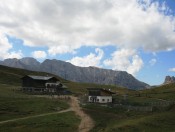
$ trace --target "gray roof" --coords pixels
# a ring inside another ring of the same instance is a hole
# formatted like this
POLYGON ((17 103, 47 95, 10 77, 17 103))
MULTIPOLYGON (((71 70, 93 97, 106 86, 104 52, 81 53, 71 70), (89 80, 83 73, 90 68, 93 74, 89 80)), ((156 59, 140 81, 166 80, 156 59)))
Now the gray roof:
POLYGON ((52 78, 54 77, 52 76, 53 77, 49 76, 51 77, 47 76, 39 76, 27 75, 31 78, 37 80, 48 80, 52 78))
POLYGON ((115 93, 106 89, 102 88, 87 88, 88 91, 103 91, 111 94, 115 94, 115 93))

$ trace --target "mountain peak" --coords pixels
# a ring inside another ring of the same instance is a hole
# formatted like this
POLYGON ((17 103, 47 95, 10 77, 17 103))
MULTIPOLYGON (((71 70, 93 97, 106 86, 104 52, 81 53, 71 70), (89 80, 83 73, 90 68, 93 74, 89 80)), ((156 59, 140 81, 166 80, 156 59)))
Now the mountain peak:
POLYGON ((3 65, 9 66, 12 67, 19 68, 36 71, 40 71, 49 73, 57 75, 67 80, 74 81, 74 82, 91 83, 101 84, 112 85, 116 85, 124 87, 131 89, 142 89, 147 87, 149 85, 145 83, 138 80, 130 74, 129 74, 125 71, 118 71, 106 69, 104 69, 96 67, 82 67, 76 66, 68 62, 63 61, 54 59, 53 60, 47 59, 41 63, 39 63, 36 59, 29 57, 24 57, 26 58, 18 59, 20 60, 16 59, 15 60, 11 59, 8 60, 8 63, 2 62, 0 63, 3 65))
POLYGON ((28 65, 39 65, 41 63, 39 62, 34 58, 30 57, 25 57, 19 60, 20 61, 25 64, 28 65))
POLYGON ((166 84, 175 83, 175 77, 173 76, 166 76, 165 79, 164 84, 166 84))

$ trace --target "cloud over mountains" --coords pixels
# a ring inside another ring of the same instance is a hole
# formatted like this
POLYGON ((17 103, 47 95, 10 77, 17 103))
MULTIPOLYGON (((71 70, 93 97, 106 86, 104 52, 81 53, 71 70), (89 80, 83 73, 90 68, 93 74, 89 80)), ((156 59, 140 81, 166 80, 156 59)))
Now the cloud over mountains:
MULTIPOLYGON (((128 66, 123 69, 131 72, 129 73, 136 73, 144 65, 136 50, 140 48, 146 51, 155 52, 165 50, 171 50, 175 49, 174 41, 175 43, 175 18, 171 14, 171 10, 165 5, 167 4, 149 0, 26 0, 28 1, 20 0, 16 1, 12 0, 0 0, 0 30, 1 32, 0 36, 2 39, 0 42, 0 48, 5 49, 3 54, 0 55, 0 58, 5 58, 12 56, 20 58, 23 54, 19 51, 10 52, 12 45, 5 40, 7 35, 16 37, 23 40, 25 46, 40 47, 47 47, 48 49, 47 54, 43 51, 37 52, 36 50, 33 55, 39 54, 42 56, 61 54, 68 53, 74 53, 75 50, 83 46, 92 46, 101 47, 111 45, 119 48, 119 51, 115 51, 111 56, 114 58, 106 60, 105 64, 112 66, 115 69, 120 68, 122 64, 115 65, 111 63, 117 58, 119 52, 130 49, 131 54, 125 56, 125 60, 128 66), (135 67, 135 63, 137 63, 136 69, 132 69, 135 67), (136 51, 132 53, 133 49, 136 51), (132 61, 129 60, 130 56, 132 61)), ((77 60, 82 60, 77 56, 70 61, 77 63, 77 60)), ((87 56, 83 58, 88 60, 90 56, 87 56)), ((98 56, 90 55, 97 58, 98 60, 98 56)))
POLYGON ((75 49, 79 48, 83 45, 94 46, 115 45, 121 47, 125 47, 136 48, 141 47, 147 50, 153 51, 166 50, 175 48, 174 43, 175 39, 174 26, 175 22, 174 17, 165 15, 169 10, 165 4, 160 5, 157 1, 153 3, 149 0, 111 0, 70 0, 72 1, 64 0, 30 0, 26 1, 20 0, 16 1, 7 0, 1 1, 0 8, 0 28, 2 33, 5 34, 11 35, 24 40, 24 44, 31 46, 45 46, 49 47, 50 54, 57 54, 66 52, 70 52, 75 49))

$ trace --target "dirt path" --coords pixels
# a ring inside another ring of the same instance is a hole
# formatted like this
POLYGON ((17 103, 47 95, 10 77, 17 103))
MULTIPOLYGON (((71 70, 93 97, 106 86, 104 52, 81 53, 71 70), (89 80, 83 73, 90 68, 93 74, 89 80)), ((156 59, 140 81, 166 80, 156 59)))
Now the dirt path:
POLYGON ((77 116, 78 115, 81 119, 81 121, 79 127, 79 132, 89 132, 94 126, 94 121, 85 113, 84 112, 79 105, 79 103, 77 97, 71 96, 51 96, 53 97, 49 96, 45 96, 41 95, 43 96, 36 96, 39 97, 53 98, 62 99, 69 99, 67 98, 71 99, 70 102, 71 110, 75 112, 77 116))
POLYGON ((56 112, 47 113, 36 115, 19 118, 9 120, 1 121, 0 120, 0 124, 11 122, 15 122, 16 121, 28 119, 32 118, 45 116, 50 115, 61 113, 63 113, 68 112, 73 110, 70 108, 68 109, 56 112))
MULTIPOLYGON (((77 115, 81 118, 81 123, 80 121, 79 130, 77 131, 82 132, 89 132, 94 126, 94 121, 85 113, 84 112, 79 105, 79 103, 77 97, 71 96, 70 97, 70 106, 72 106, 68 109, 60 111, 55 112, 47 113, 36 115, 24 117, 14 119, 2 121, 0 121, 0 124, 11 122, 15 122, 16 121, 28 119, 32 118, 45 116, 50 115, 61 113, 69 112, 70 111, 74 111, 76 114, 77 115)), ((47 97, 48 99, 48 96, 39 96, 42 97, 47 97)), ((63 98, 65 98, 64 96, 63 98)))
POLYGON ((70 104, 73 111, 79 116, 80 116, 81 120, 79 127, 79 132, 89 132, 94 126, 94 121, 85 113, 84 112, 79 105, 78 101, 76 97, 71 96, 71 103, 70 104))

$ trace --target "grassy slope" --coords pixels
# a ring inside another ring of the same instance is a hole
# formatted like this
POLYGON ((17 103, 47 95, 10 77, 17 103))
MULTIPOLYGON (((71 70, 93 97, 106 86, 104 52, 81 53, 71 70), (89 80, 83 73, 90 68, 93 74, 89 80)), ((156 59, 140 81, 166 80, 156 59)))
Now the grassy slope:
MULTIPOLYGON (((36 72, 22 69, 14 68, 12 68, 0 65, 0 83, 3 84, 10 84, 20 86, 21 84, 21 78, 26 75, 44 75, 42 76, 47 75, 52 75, 47 73, 41 72, 36 72)), ((58 78, 62 81, 65 81, 62 78, 58 77, 56 78, 58 78)))
MULTIPOLYGON (((49 75, 53 76, 52 74, 41 72, 30 71, 16 68, 12 68, 4 66, 1 66, 0 64, 0 84, 8 84, 17 86, 21 86, 21 78, 26 75, 49 75)), ((111 89, 116 89, 116 87, 119 91, 123 92, 121 91, 129 91, 126 89, 110 85, 103 85, 93 84, 83 83, 79 83, 68 81, 64 79, 61 78, 61 77, 55 76, 58 78, 59 78, 64 85, 68 86, 68 89, 72 91, 72 92, 77 94, 80 95, 87 93, 86 88, 91 87, 97 87, 111 89)))
POLYGON ((91 117, 95 120, 96 124, 92 131, 93 132, 102 132, 100 131, 107 132, 118 132, 123 131, 138 132, 142 131, 149 132, 158 132, 163 131, 161 132, 170 131, 174 131, 175 129, 175 119, 174 121, 175 116, 174 114, 175 110, 171 110, 163 112, 140 112, 132 111, 128 112, 127 110, 121 109, 112 109, 99 107, 98 109, 97 106, 90 109, 87 109, 86 107, 86 112, 91 115, 91 117))
POLYGON ((80 122, 79 118, 76 117, 74 113, 75 112, 69 112, 65 113, 53 115, 50 115, 42 117, 38 117, 25 120, 23 120, 15 122, 12 123, 12 122, 1 125, 0 126, 0 131, 2 132, 6 131, 15 132, 50 132, 77 132, 78 128, 78 126, 80 122))
MULTIPOLYGON (((56 99, 38 98, 31 95, 26 95, 20 92, 15 90, 17 87, 9 85, 4 85, 0 84, 0 121, 1 121, 23 117, 34 115, 36 115, 44 113, 55 112, 58 110, 66 109, 70 106, 65 101, 56 99)), ((17 132, 15 131, 24 132, 29 132, 34 131, 38 132, 51 131, 63 131, 67 132, 71 130, 72 132, 77 131, 80 120, 73 112, 69 112, 67 113, 50 115, 41 117, 33 118, 2 124, 0 124, 0 131, 12 131, 17 132)))
MULTIPOLYGON (((139 131, 152 132, 154 132, 175 131, 175 106, 173 105, 168 106, 164 109, 156 109, 152 112, 148 112, 128 111, 127 109, 121 108, 113 108, 105 107, 94 105, 88 105, 84 107, 84 110, 95 120, 96 124, 93 130, 91 131, 96 132, 113 132, 117 131, 118 132, 122 131, 135 132, 139 131)), ((150 102, 156 102, 156 101, 160 102, 163 101, 159 99, 164 99, 170 101, 174 101, 175 97, 175 84, 168 84, 170 85, 166 85, 158 87, 154 89, 145 90, 134 92, 127 93, 128 95, 127 100, 126 100, 129 104, 138 103, 135 105, 144 104, 150 102)), ((118 99, 122 100, 122 96, 119 94, 117 98, 118 99)))
POLYGON ((8 85, 0 84, 0 121, 4 120, 11 119, 19 117, 23 117, 33 115, 50 112, 55 112, 58 107, 59 107, 60 110, 69 108, 69 105, 65 101, 53 99, 41 98, 34 97, 31 95, 26 95, 16 90, 19 87, 8 85))
POLYGON ((175 83, 170 84, 164 85, 158 87, 154 87, 156 88, 146 90, 140 91, 141 96, 143 96, 143 97, 147 95, 148 96, 151 98, 158 98, 166 100, 171 100, 169 101, 174 100, 175 100, 175 83))
MULTIPOLYGON (((31 95, 27 95, 19 91, 19 89, 21 86, 21 78, 25 75, 48 75, 48 73, 36 72, 25 70, 14 68, 7 67, 3 66, 0 66, 0 121, 11 119, 44 113, 50 112, 54 112, 56 108, 64 109, 68 108, 68 104, 66 102, 57 100, 52 100, 44 98, 36 98, 31 95)), ((56 131, 77 131, 77 128, 80 121, 78 117, 72 113, 70 112, 67 114, 50 115, 46 117, 38 117, 34 119, 27 119, 23 121, 14 122, 10 123, 6 123, 2 125, 0 125, 0 131, 35 131, 49 131, 47 130, 56 131), (53 125, 48 125, 46 124, 51 124, 53 125)), ((95 87, 115 89, 117 88, 114 86, 98 85, 94 84, 78 83, 67 81, 63 79, 58 77, 68 88, 70 90, 77 95, 83 95, 87 92, 86 89, 88 87, 95 87)), ((128 91, 127 89, 119 88, 117 89, 122 92, 124 91, 128 91)))
MULTIPOLYGON (((125 109, 120 108, 118 109, 101 107, 97 106, 86 106, 85 111, 95 120, 96 124, 92 131, 96 132, 101 131, 107 132, 114 131, 175 131, 175 122, 174 120, 175 116, 174 111, 175 113, 175 108, 168 109, 163 111, 145 112, 128 111, 125 109)), ((46 75, 47 73, 32 72, 30 71, 18 69, 3 67, 0 66, 0 94, 1 100, 5 100, 4 102, 7 102, 7 106, 11 107, 13 103, 15 107, 11 108, 13 112, 11 117, 15 116, 14 112, 20 113, 22 112, 32 114, 39 112, 40 110, 37 108, 35 103, 31 103, 34 99, 29 95, 25 95, 12 89, 18 89, 21 83, 20 78, 25 75, 31 74, 36 75, 46 75), (21 104, 26 104, 26 109, 18 108, 21 106, 17 103, 21 101, 21 100, 25 101, 21 104), (5 84, 11 84, 9 85, 3 85, 5 84), (31 104, 34 104, 33 108, 31 104), (29 111, 25 111, 27 108, 29 111), (23 110, 19 112, 19 110, 23 110), (32 108, 32 110, 29 109, 32 108), (34 113, 31 112, 34 111, 34 113)), ((153 89, 138 91, 127 90, 127 89, 111 86, 100 85, 90 84, 76 83, 64 80, 60 78, 60 79, 65 85, 69 87, 70 90, 77 94, 81 95, 86 93, 86 87, 98 87, 109 88, 118 93, 115 99, 123 100, 123 95, 125 94, 129 95, 125 101, 131 104, 136 104, 136 105, 145 103, 150 102, 161 101, 158 99, 175 100, 175 84, 166 85, 153 89)), ((67 127, 63 127, 66 122, 64 117, 67 115, 65 112, 61 118, 59 113, 58 116, 59 118, 55 118, 55 116, 51 115, 46 118, 43 117, 38 119, 33 119, 27 120, 23 122, 17 122, 14 124, 9 123, 5 125, 0 126, 1 130, 17 131, 22 130, 30 131, 32 127, 36 131, 50 130, 51 127, 45 127, 52 122, 51 128, 55 127, 54 131, 59 131, 59 129, 64 131, 68 131, 72 126, 72 131, 76 131, 79 120, 73 113, 69 113, 68 116, 73 117, 67 123, 67 127), (60 124, 61 124, 60 119, 63 123, 61 128, 60 124), (72 120, 76 120, 73 124, 72 120), (36 122, 32 124, 31 122, 36 122), (30 122, 32 125, 30 127, 30 122), (11 126, 9 129, 9 125, 11 126), (36 121, 38 124, 37 126, 36 121)), ((46 108, 44 111, 53 110, 54 102, 52 102, 51 108, 43 106, 43 109, 46 108)), ((2 113, 7 111, 6 107, 4 111, 1 109, 1 115, 4 115, 2 113)), ((43 99, 39 99, 36 101, 42 103, 43 99)), ((0 107, 4 108, 5 106, 5 103, 0 107)), ((8 116, 4 117, 0 116, 2 118, 7 118, 8 116)))
MULTIPOLYGON (((19 90, 21 83, 21 77, 28 74, 33 75, 46 75, 47 73, 34 72, 25 70, 0 66, 0 121, 1 121, 23 117, 34 115, 36 115, 44 113, 55 112, 59 109, 60 110, 69 108, 69 106, 67 102, 62 100, 54 99, 42 98, 38 98, 31 95, 27 95, 19 91, 19 90)), ((60 114, 50 115, 42 117, 32 118, 14 122, 2 124, 0 124, 0 131, 54 131, 77 131, 79 122, 80 122, 79 118, 72 112, 68 112, 66 115, 66 113, 60 114)), ((61 78, 59 78, 63 81, 66 81, 61 78)))

